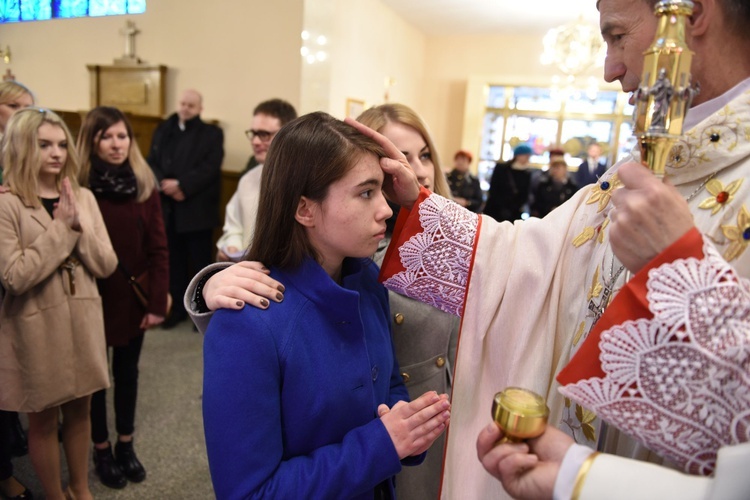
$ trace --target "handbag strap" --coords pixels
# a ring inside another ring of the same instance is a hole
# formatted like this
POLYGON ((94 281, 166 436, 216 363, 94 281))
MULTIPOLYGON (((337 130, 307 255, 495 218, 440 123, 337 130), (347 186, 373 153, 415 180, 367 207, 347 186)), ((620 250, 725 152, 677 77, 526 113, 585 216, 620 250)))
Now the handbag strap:
POLYGON ((118 260, 117 267, 123 274, 130 285, 138 290, 138 292, 144 296, 144 297, 148 295, 146 293, 138 282, 135 276, 127 270, 123 264, 118 260))

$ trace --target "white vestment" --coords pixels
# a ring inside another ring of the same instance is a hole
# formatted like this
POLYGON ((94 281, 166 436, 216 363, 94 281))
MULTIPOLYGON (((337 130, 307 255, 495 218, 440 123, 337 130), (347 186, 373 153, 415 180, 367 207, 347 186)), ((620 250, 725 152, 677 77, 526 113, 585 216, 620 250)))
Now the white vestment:
POLYGON ((222 231, 222 235, 217 242, 217 248, 225 252, 227 247, 234 247, 242 251, 247 249, 253 236, 260 197, 260 187, 263 165, 261 164, 241 176, 237 189, 226 205, 225 214, 225 221, 222 231))
MULTIPOLYGON (((599 308, 607 305, 614 280, 621 285, 625 277, 607 242, 611 192, 620 184, 617 175, 619 163, 611 168, 598 183, 580 190, 573 198, 542 219, 499 223, 485 216, 477 216, 434 193, 400 217, 407 220, 400 234, 394 234, 392 245, 399 246, 385 258, 382 277, 388 288, 463 316, 458 351, 441 497, 452 499, 507 498, 499 482, 485 472, 477 458, 475 444, 477 436, 490 419, 493 394, 509 386, 525 387, 546 397, 551 411, 549 421, 584 444, 596 445, 599 424, 594 413, 560 396, 555 375, 566 365, 590 330, 599 308)), ((670 180, 689 202, 697 228, 742 277, 750 277, 750 218, 747 214, 750 203, 750 154, 750 90, 691 129, 673 149, 666 172, 670 180)), ((609 452, 642 459, 656 459, 650 452, 629 438, 608 435, 609 452)), ((635 156, 623 161, 638 161, 635 156)))

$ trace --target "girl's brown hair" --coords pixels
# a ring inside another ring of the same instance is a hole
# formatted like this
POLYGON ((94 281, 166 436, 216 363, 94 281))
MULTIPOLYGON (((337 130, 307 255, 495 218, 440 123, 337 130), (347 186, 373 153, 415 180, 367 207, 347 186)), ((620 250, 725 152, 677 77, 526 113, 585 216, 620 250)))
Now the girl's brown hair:
POLYGON ((259 205, 253 239, 247 254, 247 260, 262 262, 266 265, 289 269, 299 266, 305 258, 310 257, 320 260, 307 235, 306 229, 296 221, 295 215, 301 196, 320 203, 326 198, 330 185, 343 177, 363 156, 370 154, 382 158, 385 154, 379 145, 350 126, 321 111, 301 116, 281 128, 271 144, 262 173, 259 205))

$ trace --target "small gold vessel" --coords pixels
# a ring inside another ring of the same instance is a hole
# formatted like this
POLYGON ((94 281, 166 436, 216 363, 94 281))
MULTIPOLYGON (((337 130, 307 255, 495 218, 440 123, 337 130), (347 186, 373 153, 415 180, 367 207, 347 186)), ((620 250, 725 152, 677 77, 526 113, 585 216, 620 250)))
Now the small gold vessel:
POLYGON ((549 411, 545 401, 540 395, 526 389, 515 387, 509 387, 495 395, 492 407, 492 418, 506 436, 499 442, 518 442, 541 435, 546 427, 549 411))

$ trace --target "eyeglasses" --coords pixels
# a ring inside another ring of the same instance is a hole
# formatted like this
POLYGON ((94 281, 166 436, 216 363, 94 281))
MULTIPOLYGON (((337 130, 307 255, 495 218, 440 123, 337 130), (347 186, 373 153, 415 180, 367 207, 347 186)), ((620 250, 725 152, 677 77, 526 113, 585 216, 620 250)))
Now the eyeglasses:
POLYGON ((271 141, 278 131, 273 131, 273 132, 262 130, 257 130, 249 129, 245 131, 245 135, 247 136, 248 140, 252 140, 256 137, 262 142, 267 142, 271 141))

